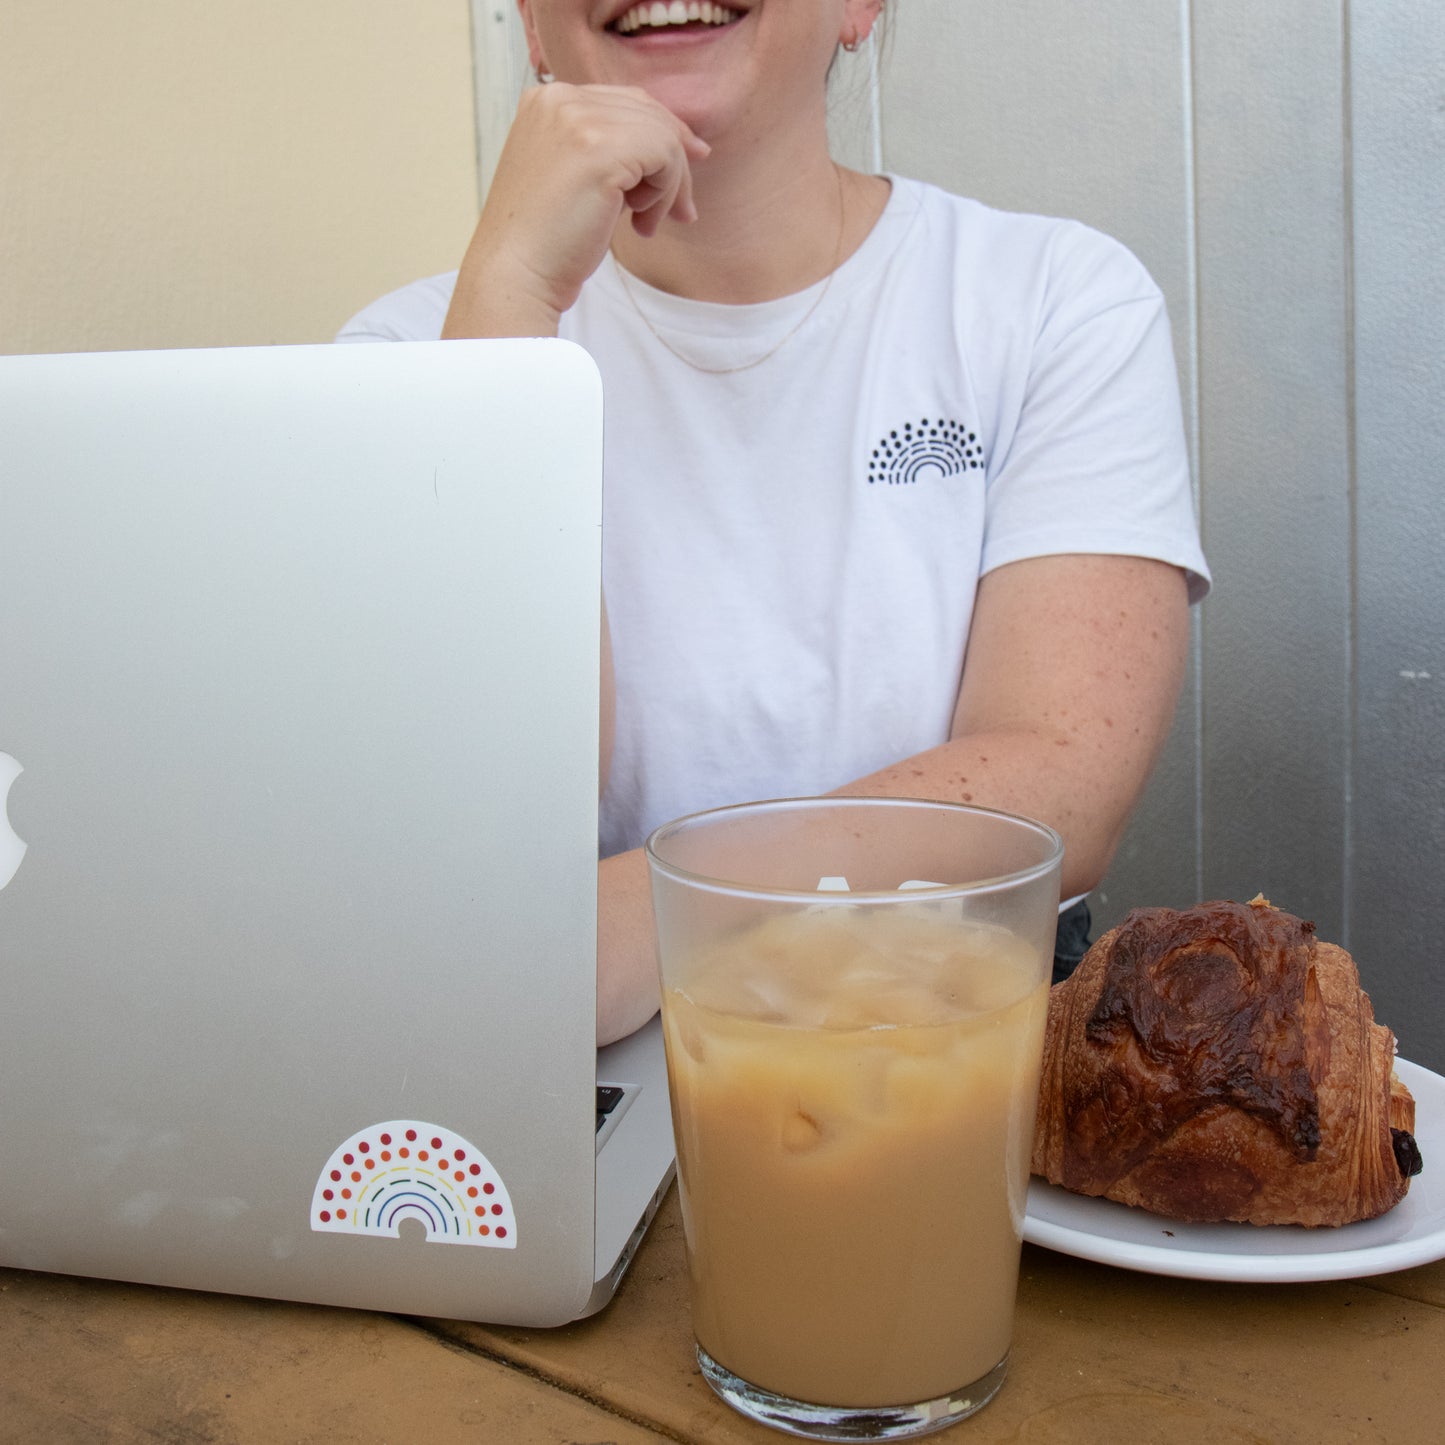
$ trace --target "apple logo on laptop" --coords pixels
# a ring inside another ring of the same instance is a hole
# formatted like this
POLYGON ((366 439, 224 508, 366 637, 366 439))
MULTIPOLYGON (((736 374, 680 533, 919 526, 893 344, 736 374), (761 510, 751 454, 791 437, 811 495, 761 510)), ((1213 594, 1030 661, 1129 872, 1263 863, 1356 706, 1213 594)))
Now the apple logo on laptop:
POLYGON ((7 886, 18 869, 27 849, 27 844, 15 834, 10 824, 6 810, 6 802, 11 785, 23 770, 18 761, 8 754, 0 753, 0 890, 7 886))

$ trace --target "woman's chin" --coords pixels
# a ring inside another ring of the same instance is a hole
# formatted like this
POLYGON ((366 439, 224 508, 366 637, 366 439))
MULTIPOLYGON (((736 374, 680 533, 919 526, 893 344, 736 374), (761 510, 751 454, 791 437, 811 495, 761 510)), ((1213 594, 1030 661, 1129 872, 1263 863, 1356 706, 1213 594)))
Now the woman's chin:
POLYGON ((670 76, 651 77, 642 86, 653 98, 680 119, 698 136, 712 144, 726 131, 729 108, 722 98, 713 93, 712 87, 693 76, 670 76))

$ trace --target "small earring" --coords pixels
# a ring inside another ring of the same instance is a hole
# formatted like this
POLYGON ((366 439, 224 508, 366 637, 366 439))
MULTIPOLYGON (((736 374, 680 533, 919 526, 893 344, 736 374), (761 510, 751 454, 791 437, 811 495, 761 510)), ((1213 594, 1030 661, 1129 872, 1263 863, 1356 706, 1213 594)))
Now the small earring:
POLYGON ((861 41, 856 30, 853 30, 851 39, 842 42, 842 47, 845 52, 852 54, 856 53, 860 47, 861 41))
POLYGON ((537 67, 535 71, 536 78, 538 83, 546 85, 552 83, 555 78, 552 72, 537 67))

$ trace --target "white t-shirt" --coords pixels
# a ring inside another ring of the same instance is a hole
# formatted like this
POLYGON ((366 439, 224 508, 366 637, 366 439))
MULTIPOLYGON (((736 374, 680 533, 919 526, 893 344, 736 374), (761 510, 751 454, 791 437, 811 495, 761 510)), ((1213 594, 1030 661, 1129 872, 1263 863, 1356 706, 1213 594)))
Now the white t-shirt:
MULTIPOLYGON (((828 282, 778 301, 738 306, 687 301, 629 279, 636 306, 679 353, 711 368, 745 364, 788 337, 765 362, 729 375, 705 374, 677 358, 640 319, 609 256, 562 320, 561 334, 588 349, 603 374, 605 415, 604 572, 617 678, 617 737, 599 844, 604 855, 636 845, 659 823, 698 809, 757 798, 819 794, 947 739, 979 576, 1010 561, 1054 553, 1134 554, 1186 568, 1195 600, 1209 588, 1195 523, 1167 315, 1158 289, 1127 249, 1078 223, 1001 212, 895 176, 888 206, 868 239, 828 282)), ((418 340, 438 337, 455 275, 420 282, 379 300, 342 329, 339 340, 418 340)))

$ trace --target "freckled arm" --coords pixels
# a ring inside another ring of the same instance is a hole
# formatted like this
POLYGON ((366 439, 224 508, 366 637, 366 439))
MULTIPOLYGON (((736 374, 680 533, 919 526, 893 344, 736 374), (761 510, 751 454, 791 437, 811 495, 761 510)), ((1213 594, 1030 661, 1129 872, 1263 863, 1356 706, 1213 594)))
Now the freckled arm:
MULTIPOLYGON (((1133 557, 1069 555, 1024 560, 990 572, 980 584, 951 740, 835 791, 841 794, 933 798, 1014 811, 1047 822, 1061 833, 1066 843, 1062 885, 1065 898, 1089 891, 1103 875, 1168 733, 1184 672, 1190 636, 1185 576, 1173 566, 1133 557)), ((641 1026, 658 1006, 657 980, 647 868, 640 848, 603 860, 599 880, 599 1041, 608 1041, 641 1026)))
POLYGON ((1051 824, 1066 840, 1062 887, 1065 898, 1089 891, 1104 874, 1168 734, 1182 683, 1190 639, 1185 575, 1173 566, 1140 557, 1073 555, 1032 558, 999 568, 981 579, 950 741, 838 790, 846 794, 932 797, 1019 812, 1051 824))

